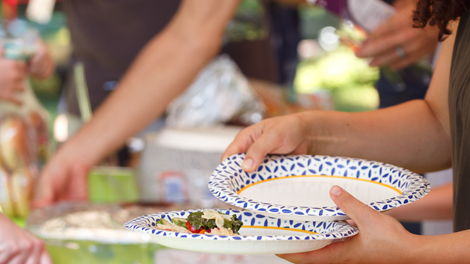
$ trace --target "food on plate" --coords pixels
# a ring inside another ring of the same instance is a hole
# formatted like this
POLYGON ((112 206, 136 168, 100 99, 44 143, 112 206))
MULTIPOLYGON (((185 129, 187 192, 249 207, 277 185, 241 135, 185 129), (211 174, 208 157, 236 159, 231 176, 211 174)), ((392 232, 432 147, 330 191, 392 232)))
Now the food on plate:
POLYGON ((191 213, 186 219, 182 218, 173 218, 170 222, 162 218, 156 222, 156 228, 164 230, 186 233, 193 233, 217 235, 239 235, 238 231, 242 227, 243 223, 239 220, 235 214, 231 216, 215 210, 203 210, 205 211, 191 213))

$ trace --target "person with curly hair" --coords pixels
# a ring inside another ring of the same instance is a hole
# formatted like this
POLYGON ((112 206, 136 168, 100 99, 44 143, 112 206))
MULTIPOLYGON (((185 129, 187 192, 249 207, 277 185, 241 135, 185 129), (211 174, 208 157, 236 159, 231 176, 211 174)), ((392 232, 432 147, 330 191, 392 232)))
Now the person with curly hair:
MULTIPOLYGON (((246 152, 246 157, 242 166, 248 173, 256 169, 268 153, 279 154, 316 154, 346 156, 376 160, 393 164, 421 173, 453 167, 454 178, 453 185, 454 200, 453 207, 455 233, 436 236, 422 236, 411 234, 394 218, 371 209, 338 186, 333 186, 330 191, 331 198, 353 221, 360 231, 358 235, 315 251, 279 256, 294 263, 466 263, 470 258, 470 210, 468 206, 470 200, 470 111, 470 0, 420 0, 414 13, 415 27, 437 26, 439 30, 439 40, 443 40, 443 46, 426 97, 422 100, 414 100, 396 106, 368 112, 354 113, 310 111, 265 120, 241 131, 223 155, 223 159, 235 153, 246 152)), ((440 216, 439 208, 426 201, 437 201, 440 192, 433 191, 420 201, 404 207, 412 208, 424 220, 440 216), (428 210, 419 210, 424 206, 428 210)), ((447 207, 446 212, 450 214, 451 210, 447 207)))

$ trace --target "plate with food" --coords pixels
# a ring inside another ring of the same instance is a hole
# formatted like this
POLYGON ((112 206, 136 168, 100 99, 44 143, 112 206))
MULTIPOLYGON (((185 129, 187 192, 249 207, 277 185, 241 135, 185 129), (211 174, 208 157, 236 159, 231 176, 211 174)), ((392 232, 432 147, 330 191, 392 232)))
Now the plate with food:
POLYGON ((279 254, 303 252, 320 249, 336 240, 341 240, 356 235, 359 231, 354 227, 343 221, 324 222, 320 221, 306 221, 284 220, 254 213, 246 210, 224 209, 208 209, 206 210, 188 210, 159 213, 139 217, 126 223, 125 228, 136 231, 151 234, 154 242, 169 247, 184 250, 204 252, 234 254, 279 254))
POLYGON ((420 175, 396 166, 380 162, 351 158, 314 155, 268 155, 256 171, 250 173, 246 172, 240 167, 246 155, 242 153, 231 156, 221 163, 213 173, 210 179, 209 188, 212 194, 224 202, 263 215, 285 219, 319 221, 344 220, 350 218, 334 204, 329 195, 329 191, 334 184, 340 186, 361 201, 377 211, 385 211, 411 203, 425 196, 430 190, 430 184, 420 175))

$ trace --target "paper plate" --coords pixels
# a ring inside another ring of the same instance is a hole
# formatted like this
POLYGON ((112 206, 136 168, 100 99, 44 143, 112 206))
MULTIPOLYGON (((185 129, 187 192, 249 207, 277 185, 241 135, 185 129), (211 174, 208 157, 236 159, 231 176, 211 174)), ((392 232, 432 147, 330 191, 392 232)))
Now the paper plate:
POLYGON ((192 234, 161 230, 155 228, 156 222, 162 217, 167 220, 171 220, 173 217, 186 218, 189 214, 200 210, 193 210, 175 211, 142 216, 130 221, 125 224, 125 228, 141 232, 152 234, 152 238, 155 242, 168 247, 185 250, 216 253, 235 254, 278 254, 302 252, 315 250, 323 247, 338 239, 342 239, 356 235, 359 231, 345 222, 341 221, 326 222, 283 220, 269 217, 244 210, 222 209, 215 209, 219 211, 230 215, 235 214, 244 224, 239 232, 241 236, 224 236, 205 234, 192 234))
POLYGON ((213 195, 226 203, 264 215, 286 219, 320 221, 343 220, 350 218, 336 206, 329 196, 329 191, 333 185, 338 185, 366 204, 378 211, 385 211, 411 203, 425 196, 430 191, 430 184, 421 176, 408 170, 384 163, 351 158, 311 155, 282 156, 278 155, 268 156, 257 170, 252 173, 247 173, 240 168, 246 154, 238 154, 230 157, 220 164, 212 174, 209 184, 209 188, 213 195))

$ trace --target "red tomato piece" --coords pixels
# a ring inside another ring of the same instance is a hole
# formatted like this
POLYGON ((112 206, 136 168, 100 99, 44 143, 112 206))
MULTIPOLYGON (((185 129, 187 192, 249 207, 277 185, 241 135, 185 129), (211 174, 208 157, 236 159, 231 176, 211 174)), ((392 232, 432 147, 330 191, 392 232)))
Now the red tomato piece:
POLYGON ((194 233, 200 233, 202 229, 203 228, 197 229, 193 226, 191 225, 189 221, 187 221, 186 224, 187 229, 191 232, 194 233))

